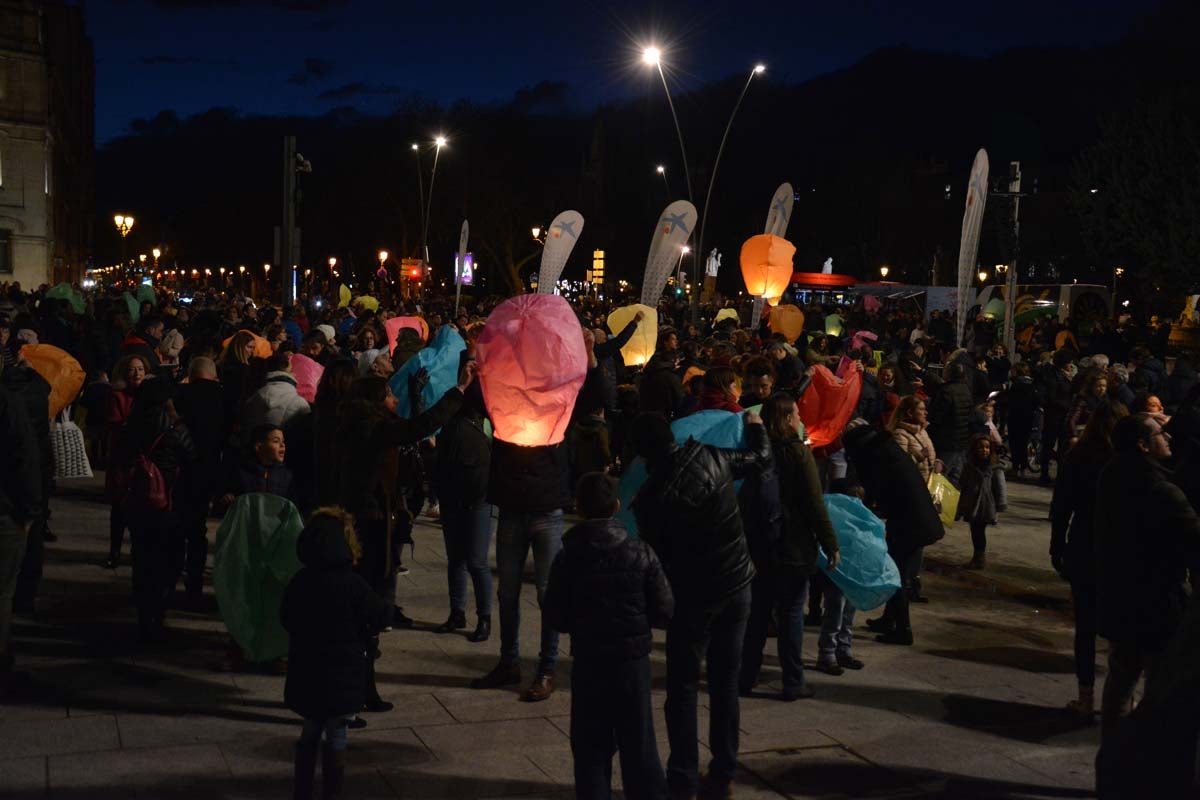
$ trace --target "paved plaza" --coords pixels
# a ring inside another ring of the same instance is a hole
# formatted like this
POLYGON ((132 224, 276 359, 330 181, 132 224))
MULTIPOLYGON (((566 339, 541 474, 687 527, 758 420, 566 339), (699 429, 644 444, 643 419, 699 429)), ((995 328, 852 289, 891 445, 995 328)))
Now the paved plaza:
MULTIPOLYGON (((913 608, 914 648, 879 646, 857 620, 855 651, 867 668, 837 677, 809 671, 816 698, 788 704, 764 695, 742 701, 739 798, 938 797, 989 798, 1090 797, 1099 728, 1079 725, 1060 709, 1075 694, 1068 592, 1048 564, 1048 489, 1013 483, 1010 510, 990 533, 988 571, 964 572, 972 548, 963 522, 927 553, 924 584, 931 603, 913 608)), ((282 704, 283 676, 234 670, 228 655, 228 640, 210 592, 204 610, 170 612, 167 644, 139 645, 129 591, 128 543, 122 566, 114 573, 99 567, 107 551, 108 515, 98 480, 61 485, 52 507, 57 543, 50 544, 37 614, 18 618, 15 631, 18 667, 30 676, 0 700, 0 798, 281 798, 290 796, 292 753, 299 719, 282 704)), ((519 703, 517 690, 474 691, 467 684, 496 663, 499 632, 485 644, 431 631, 448 613, 441 529, 422 519, 399 597, 418 628, 384 634, 378 672, 380 692, 397 706, 390 714, 368 715, 369 728, 350 733, 346 798, 572 798, 569 728, 569 657, 558 665, 559 692, 542 704, 519 703)), ((666 761, 664 635, 656 630, 653 656, 657 736, 666 761)), ((531 676, 539 629, 532 583, 527 581, 522 597, 526 622, 521 638, 527 680, 531 676)), ((777 693, 779 674, 771 640, 761 690, 777 693)), ((815 658, 815 631, 805 641, 806 664, 815 658)), ((701 731, 707 729, 701 694, 701 731)))

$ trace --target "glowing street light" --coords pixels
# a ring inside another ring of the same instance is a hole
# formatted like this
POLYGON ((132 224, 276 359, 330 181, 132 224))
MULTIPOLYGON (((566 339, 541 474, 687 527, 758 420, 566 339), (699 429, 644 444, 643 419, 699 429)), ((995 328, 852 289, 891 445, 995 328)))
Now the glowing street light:
POLYGON ((656 171, 662 178, 667 194, 667 199, 670 200, 671 193, 668 179, 666 175, 665 165, 656 165, 656 171))
POLYGON ((988 274, 986 270, 981 270, 978 274, 979 281, 985 284, 988 278, 988 274))
POLYGON ((661 52, 659 48, 651 46, 644 49, 643 52, 643 62, 648 65, 656 66, 660 66, 661 52))
POLYGON ((536 240, 540 240, 541 230, 542 230, 540 226, 533 226, 531 229, 532 238, 536 240))
POLYGON ((377 257, 380 262, 381 268, 387 260, 389 256, 389 252, 386 250, 379 250, 377 257))
POLYGON ((690 172, 681 129, 670 91, 662 68, 660 48, 653 46, 643 49, 643 63, 655 67, 660 77, 676 129, 681 152, 682 162, 689 201, 693 200, 692 189, 690 181, 690 172))
POLYGON ((886 278, 889 273, 889 268, 886 264, 880 267, 880 274, 882 278, 886 278))
MULTIPOLYGON (((433 192, 436 176, 436 170, 441 150, 447 145, 448 141, 444 135, 437 135, 434 140, 435 148, 435 156, 431 172, 430 188, 426 201, 425 215, 422 234, 422 245, 425 264, 429 263, 428 238, 428 230, 431 213, 433 192)), ((418 150, 418 169, 420 168, 418 150)))
POLYGON ((134 225, 134 217, 127 215, 118 214, 114 216, 114 222, 122 238, 126 237, 134 225))

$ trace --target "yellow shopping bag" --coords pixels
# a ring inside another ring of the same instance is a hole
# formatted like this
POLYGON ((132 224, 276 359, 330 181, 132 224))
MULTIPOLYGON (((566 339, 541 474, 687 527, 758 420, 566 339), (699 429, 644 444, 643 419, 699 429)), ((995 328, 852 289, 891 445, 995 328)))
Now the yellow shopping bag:
POLYGON ((961 492, 943 475, 938 473, 932 473, 929 479, 928 487, 934 504, 945 527, 950 527, 954 523, 961 492))

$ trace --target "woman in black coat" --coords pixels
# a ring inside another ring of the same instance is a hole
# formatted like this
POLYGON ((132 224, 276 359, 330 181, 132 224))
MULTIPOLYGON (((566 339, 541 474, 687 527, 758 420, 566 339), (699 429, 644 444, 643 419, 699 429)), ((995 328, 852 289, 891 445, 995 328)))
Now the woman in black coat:
POLYGON ((1071 583, 1075 627, 1074 650, 1078 687, 1078 698, 1067 705, 1069 710, 1090 721, 1094 711, 1094 690, 1097 626, 1097 596, 1095 556, 1094 514, 1101 472, 1113 456, 1112 431, 1117 421, 1129 414, 1125 406, 1116 401, 1097 407, 1078 442, 1064 458, 1054 490, 1050 513, 1052 523, 1050 552, 1051 562, 1056 571, 1071 583))
POLYGON ((319 509, 299 536, 296 553, 304 566, 289 582, 281 602, 281 622, 289 634, 288 672, 285 687, 285 704, 306 720, 296 749, 295 796, 311 798, 317 753, 323 733, 326 739, 323 749, 324 796, 337 797, 344 772, 344 751, 346 747, 346 718, 361 709, 366 699, 368 665, 372 659, 371 639, 384 625, 390 608, 352 568, 357 545, 351 517, 338 509, 319 509))
POLYGON ((475 383, 469 387, 459 413, 448 422, 437 437, 437 457, 434 462, 433 481, 440 504, 447 565, 450 607, 450 617, 434 631, 445 634, 466 627, 467 578, 469 574, 474 590, 478 626, 467 638, 473 642, 484 642, 490 637, 493 582, 488 560, 492 530, 492 506, 486 499, 491 459, 491 442, 483 429, 486 411, 479 384, 475 383))
MULTIPOLYGON (((944 537, 944 528, 917 466, 888 432, 876 429, 859 420, 854 420, 843 435, 847 454, 866 492, 868 504, 885 520, 888 551, 899 569, 903 585, 909 584, 919 568, 923 549, 944 537)), ((888 644, 911 645, 913 640, 910 620, 908 595, 902 587, 889 600, 882 619, 868 621, 868 626, 881 633, 876 640, 888 644)))
POLYGON ((141 636, 146 640, 157 640, 162 638, 167 600, 174 588, 183 544, 178 509, 185 504, 187 483, 182 480, 195 461, 195 448, 189 432, 179 419, 173 404, 174 385, 165 378, 145 380, 137 390, 129 417, 120 437, 118 463, 125 465, 130 477, 125 483, 124 512, 131 531, 133 562, 133 596, 138 613, 141 636), (148 498, 139 492, 147 483, 139 479, 137 463, 143 455, 151 461, 164 482, 169 503, 166 508, 148 508, 148 498))

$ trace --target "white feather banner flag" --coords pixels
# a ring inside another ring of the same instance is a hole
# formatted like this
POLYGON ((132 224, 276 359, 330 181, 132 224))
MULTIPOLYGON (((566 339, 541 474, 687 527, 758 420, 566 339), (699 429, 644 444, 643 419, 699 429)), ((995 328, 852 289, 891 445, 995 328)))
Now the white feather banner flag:
POLYGON ((691 236, 697 219, 697 211, 690 201, 681 200, 671 203, 661 214, 651 241, 642 288, 641 303, 656 308, 668 278, 678 264, 682 254, 681 249, 691 236))
POLYGON ((786 239, 786 233, 793 210, 794 200, 794 191, 791 183, 785 182, 778 187, 774 194, 769 211, 764 232, 786 239))
POLYGON ((538 294, 554 294, 566 263, 584 227, 584 219, 578 211, 566 210, 557 215, 547 230, 539 271, 538 294))
POLYGON ((982 220, 988 192, 988 182, 989 162, 986 150, 981 148, 976 154, 970 175, 962 224, 958 269, 957 310, 957 341, 961 347, 969 302, 969 292, 973 282, 982 220))

